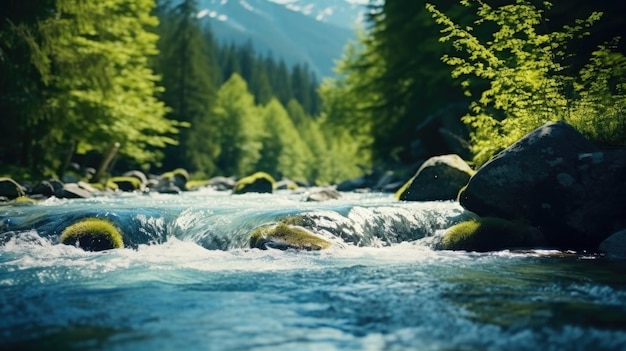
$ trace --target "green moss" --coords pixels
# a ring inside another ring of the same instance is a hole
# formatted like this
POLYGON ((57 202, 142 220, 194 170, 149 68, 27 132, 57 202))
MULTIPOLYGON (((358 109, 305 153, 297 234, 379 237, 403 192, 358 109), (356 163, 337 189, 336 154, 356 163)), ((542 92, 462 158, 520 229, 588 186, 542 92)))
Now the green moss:
POLYGON ((248 192, 268 193, 272 192, 275 186, 275 181, 273 177, 267 173, 263 172, 257 172, 249 176, 242 178, 238 181, 236 183, 233 190, 233 194, 240 194, 248 192))
POLYGON ((279 223, 275 226, 267 226, 259 228, 253 231, 250 237, 250 247, 255 248, 265 249, 269 247, 283 249, 292 249, 314 251, 325 249, 329 247, 331 243, 300 227, 291 226, 284 223, 279 223))
POLYGON ((38 201, 32 198, 25 196, 21 196, 13 200, 13 204, 25 205, 29 205, 36 204, 38 201))
POLYGON ((394 197, 398 200, 403 200, 404 196, 404 195, 407 190, 411 185, 414 179, 414 177, 413 177, 405 183, 404 184, 404 185, 395 192, 394 197))
POLYGON ((543 245, 543 238, 540 232, 536 229, 522 224, 493 217, 485 217, 483 218, 478 218, 456 224, 447 230, 442 241, 442 248, 448 250, 485 251, 493 251, 506 249, 536 247, 543 245))
POLYGON ((457 201, 461 201, 460 200, 462 196, 465 192, 467 188, 467 185, 463 186, 459 191, 457 197, 457 201))
POLYGON ((78 221, 68 227, 61 233, 60 242, 67 245, 75 245, 89 251, 98 251, 124 247, 122 235, 118 229, 108 220, 97 218, 87 218, 78 221))

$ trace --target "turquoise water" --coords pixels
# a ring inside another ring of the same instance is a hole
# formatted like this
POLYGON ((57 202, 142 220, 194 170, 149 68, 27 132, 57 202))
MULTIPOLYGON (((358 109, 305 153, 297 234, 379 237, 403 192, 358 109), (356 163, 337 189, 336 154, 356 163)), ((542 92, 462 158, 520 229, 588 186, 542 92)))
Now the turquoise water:
POLYGON ((382 194, 344 194, 344 198, 323 203, 302 203, 303 194, 292 193, 231 195, 207 190, 176 195, 130 195, 89 200, 48 200, 35 206, 0 206, 0 350, 591 350, 626 350, 626 264, 589 255, 546 251, 478 253, 435 251, 429 247, 432 237, 468 215, 454 202, 402 203, 382 194), (333 240, 333 247, 320 253, 247 249, 247 237, 252 229, 294 214, 305 214, 314 220, 320 233, 333 240), (59 232, 74 220, 92 215, 109 218, 124 230, 127 248, 102 252, 86 252, 78 248, 57 244, 59 232))

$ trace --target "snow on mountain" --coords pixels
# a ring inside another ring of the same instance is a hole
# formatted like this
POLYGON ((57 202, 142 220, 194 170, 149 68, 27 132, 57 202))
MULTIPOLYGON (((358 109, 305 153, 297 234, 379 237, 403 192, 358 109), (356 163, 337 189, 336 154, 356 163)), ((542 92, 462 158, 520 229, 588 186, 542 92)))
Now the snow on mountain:
POLYGON ((319 21, 330 23, 343 27, 353 29, 356 24, 362 22, 365 11, 365 6, 369 0, 268 0, 276 3, 281 4, 291 10, 302 13, 306 15, 314 18, 319 21))
POLYGON ((242 44, 250 41, 257 52, 264 54, 270 53, 274 58, 283 60, 290 65, 306 63, 319 78, 333 75, 333 68, 340 57, 347 42, 354 37, 354 26, 361 16, 365 7, 357 2, 364 0, 214 0, 200 0, 198 17, 208 21, 214 34, 218 41, 228 43, 232 42, 242 44))

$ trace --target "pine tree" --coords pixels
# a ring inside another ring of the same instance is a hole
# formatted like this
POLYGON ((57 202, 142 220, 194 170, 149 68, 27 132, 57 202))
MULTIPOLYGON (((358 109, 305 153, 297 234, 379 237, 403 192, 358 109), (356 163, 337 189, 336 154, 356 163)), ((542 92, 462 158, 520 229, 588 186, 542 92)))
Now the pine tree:
POLYGON ((187 168, 192 172, 208 175, 216 171, 213 161, 219 150, 214 140, 206 138, 207 134, 215 133, 216 125, 210 113, 210 109, 215 96, 215 83, 218 72, 211 71, 215 64, 211 62, 211 49, 196 16, 197 8, 195 0, 184 0, 173 9, 165 8, 160 12, 162 21, 160 46, 161 56, 157 66, 163 77, 163 82, 166 89, 162 97, 166 104, 171 108, 170 119, 185 123, 189 128, 183 129, 180 134, 180 146, 167 148, 163 168, 168 169, 182 167, 187 168))

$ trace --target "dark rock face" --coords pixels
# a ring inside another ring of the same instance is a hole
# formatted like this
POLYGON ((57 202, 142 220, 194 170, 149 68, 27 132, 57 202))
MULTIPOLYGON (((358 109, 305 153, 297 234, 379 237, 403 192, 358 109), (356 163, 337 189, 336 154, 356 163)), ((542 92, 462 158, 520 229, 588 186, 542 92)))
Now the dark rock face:
POLYGON ((449 200, 455 200, 461 188, 465 186, 474 172, 465 161, 455 154, 432 157, 424 162, 413 177, 396 193, 396 197, 400 200, 407 201, 426 201, 449 200))
POLYGON ((626 194, 626 151, 602 152, 567 123, 560 122, 547 124, 535 130, 499 154, 479 169, 459 196, 459 201, 463 207, 481 216, 494 216, 511 220, 518 220, 536 227, 543 232, 549 245, 564 249, 597 249, 600 242, 619 229, 626 228, 626 212, 623 205, 626 194))

